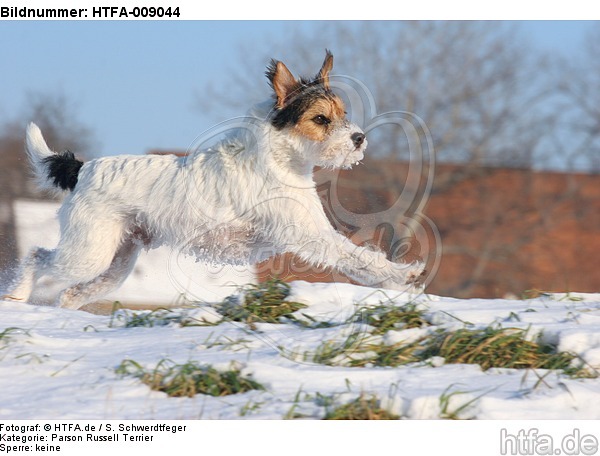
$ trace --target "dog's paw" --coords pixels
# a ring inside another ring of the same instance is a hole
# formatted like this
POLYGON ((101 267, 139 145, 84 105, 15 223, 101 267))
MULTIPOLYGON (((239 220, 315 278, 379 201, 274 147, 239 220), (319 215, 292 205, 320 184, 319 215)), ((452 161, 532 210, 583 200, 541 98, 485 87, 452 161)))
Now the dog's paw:
POLYGON ((422 281, 426 278, 427 271, 425 268, 425 264, 421 262, 417 262, 412 264, 413 268, 406 274, 405 284, 419 287, 423 285, 422 281))
POLYGON ((425 263, 419 262, 415 262, 410 264, 396 263, 394 265, 394 275, 389 279, 384 281, 381 285, 384 288, 400 291, 405 291, 413 289, 419 289, 423 287, 423 281, 426 275, 425 263))

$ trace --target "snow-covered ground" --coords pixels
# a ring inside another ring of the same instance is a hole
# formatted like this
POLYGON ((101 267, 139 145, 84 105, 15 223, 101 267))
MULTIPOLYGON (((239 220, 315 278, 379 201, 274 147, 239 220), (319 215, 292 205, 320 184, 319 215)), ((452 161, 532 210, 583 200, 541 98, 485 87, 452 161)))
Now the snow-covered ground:
MULTIPOLYGON (((451 416, 482 419, 600 419, 600 379, 570 377, 559 371, 494 368, 484 371, 477 365, 445 364, 442 359, 399 367, 347 367, 342 359, 330 366, 314 362, 314 356, 325 341, 340 341, 357 330, 369 336, 369 328, 347 320, 358 308, 383 305, 392 306, 415 302, 434 326, 423 329, 396 329, 379 338, 382 343, 408 342, 434 329, 479 328, 493 324, 514 328, 527 328, 531 337, 541 333, 544 341, 557 345, 559 350, 573 352, 594 368, 600 368, 600 294, 550 295, 528 300, 462 300, 425 295, 415 296, 345 284, 312 284, 294 281, 289 299, 307 304, 295 315, 311 323, 328 322, 329 327, 308 328, 296 323, 272 324, 258 323, 254 329, 243 323, 223 322, 215 326, 181 326, 175 323, 150 327, 125 327, 130 311, 121 311, 113 315, 96 315, 86 312, 0 301, 0 419, 280 419, 294 415, 319 419, 334 406, 346 403, 364 394, 376 396, 384 409, 407 419, 424 419, 451 416), (115 369, 125 360, 132 360, 151 370, 164 360, 181 363, 192 361, 224 370, 233 366, 262 384, 266 389, 220 397, 200 395, 178 399, 150 389, 135 377, 119 375, 115 369)), ((184 315, 213 322, 220 319, 214 308, 202 302, 187 309, 173 310, 171 316, 184 315)))
MULTIPOLYGON (((350 367, 349 361, 370 355, 351 346, 327 365, 318 362, 317 354, 327 345, 340 344, 352 334, 360 334, 359 342, 386 344, 409 343, 440 329, 483 328, 491 325, 527 329, 528 338, 539 337, 559 350, 574 353, 592 369, 600 369, 600 294, 548 295, 529 300, 462 300, 426 295, 412 296, 346 284, 312 284, 294 281, 289 299, 308 305, 296 313, 297 318, 311 324, 312 328, 288 321, 283 324, 258 323, 252 328, 243 323, 223 322, 217 325, 181 327, 175 320, 180 316, 217 323, 221 317, 212 305, 235 292, 237 286, 254 281, 252 270, 214 270, 165 249, 144 254, 128 281, 108 298, 103 315, 0 300, 0 419, 278 419, 289 417, 320 418, 337 406, 363 395, 376 397, 382 407, 403 418, 420 419, 449 417, 491 419, 600 419, 600 379, 572 378, 561 372, 544 370, 490 369, 484 372, 477 364, 450 364, 439 358, 400 367, 350 367), (151 390, 135 377, 121 375, 115 371, 127 359, 151 370, 163 361, 184 364, 190 361, 220 369, 238 368, 266 388, 222 397, 199 395, 179 399, 151 390), (349 319, 360 308, 376 306, 401 306, 409 302, 417 305, 432 325, 426 328, 394 329, 382 335, 372 335, 372 328, 349 319), (134 312, 126 309, 109 315, 112 300, 131 306, 137 304, 171 306, 172 324, 147 327, 126 327, 134 312)), ((56 204, 24 202, 17 203, 18 242, 22 254, 35 245, 51 247, 57 242, 56 204)))

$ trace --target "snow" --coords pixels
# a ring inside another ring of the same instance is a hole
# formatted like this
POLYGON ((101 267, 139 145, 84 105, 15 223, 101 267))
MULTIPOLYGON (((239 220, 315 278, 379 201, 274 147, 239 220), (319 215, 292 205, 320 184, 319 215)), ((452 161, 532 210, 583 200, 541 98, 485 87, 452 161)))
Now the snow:
MULTIPOLYGON (((334 404, 342 404, 365 394, 374 394, 390 412, 411 419, 440 419, 455 411, 460 418, 493 419, 599 419, 600 379, 571 378, 558 371, 503 369, 482 370, 478 365, 448 364, 438 357, 429 362, 398 367, 355 367, 319 364, 311 360, 319 345, 325 341, 342 340, 356 330, 369 331, 356 323, 310 329, 294 323, 276 324, 258 323, 253 330, 243 323, 224 322, 214 326, 180 326, 126 327, 124 323, 131 311, 122 310, 113 315, 96 315, 86 312, 0 301, 0 333, 7 332, 0 340, 0 419, 281 419, 292 413, 309 418, 321 418, 334 404), (172 398, 161 392, 152 391, 135 377, 118 375, 114 370, 127 358, 149 369, 166 359, 176 363, 193 361, 220 369, 235 367, 265 386, 265 391, 254 391, 222 397, 199 395, 189 398, 172 398)), ((291 299, 309 305, 295 314, 300 319, 309 314, 312 322, 341 323, 358 309, 370 306, 416 304, 438 328, 464 327, 465 321, 477 328, 492 324, 529 330, 530 334, 542 334, 564 350, 573 351, 594 368, 600 368, 600 294, 574 295, 551 295, 529 300, 462 300, 426 295, 415 296, 345 284, 315 284, 293 281, 291 299)), ((201 302, 187 308, 173 309, 171 314, 215 321, 220 320, 213 306, 201 302)), ((378 338, 385 343, 414 340, 429 329, 394 330, 378 338)))

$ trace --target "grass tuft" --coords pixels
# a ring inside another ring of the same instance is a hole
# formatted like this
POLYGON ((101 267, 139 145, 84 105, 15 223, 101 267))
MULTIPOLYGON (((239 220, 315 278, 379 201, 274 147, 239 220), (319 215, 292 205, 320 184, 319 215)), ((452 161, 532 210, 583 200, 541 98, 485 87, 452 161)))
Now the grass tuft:
POLYGON ((218 397, 246 392, 252 390, 265 390, 261 384, 249 378, 241 376, 240 371, 235 369, 220 371, 210 366, 203 366, 193 362, 182 364, 175 364, 163 359, 153 370, 146 370, 138 363, 132 360, 124 360, 115 371, 119 374, 133 376, 138 378, 153 390, 164 392, 171 397, 192 397, 199 393, 218 397))
POLYGON ((357 360, 352 363, 353 366, 363 366, 367 365, 391 367, 395 367, 421 361, 425 360, 421 355, 422 347, 419 341, 407 344, 401 343, 390 345, 380 344, 367 346, 366 349, 375 354, 373 358, 365 360, 357 360))
POLYGON ((359 332, 352 333, 342 341, 327 340, 322 342, 315 350, 304 354, 304 361, 308 361, 320 364, 332 366, 343 364, 354 366, 353 361, 353 355, 359 355, 364 352, 363 347, 365 346, 363 343, 365 335, 359 332))
POLYGON ((243 294, 242 298, 233 297, 229 297, 219 306, 217 310, 228 319, 235 321, 244 322, 248 324, 252 327, 255 323, 261 322, 268 323, 281 323, 283 318, 288 318, 294 320, 291 314, 307 306, 301 303, 286 300, 290 293, 291 288, 289 284, 279 279, 271 279, 267 281, 256 285, 252 284, 247 286, 242 290, 243 294))
POLYGON ((476 330, 462 329, 451 331, 443 330, 409 343, 401 342, 389 345, 369 342, 369 338, 356 333, 351 334, 345 341, 339 342, 325 341, 309 356, 305 355, 305 360, 327 365, 341 365, 355 367, 394 367, 426 361, 434 357, 443 358, 446 364, 478 364, 484 371, 493 368, 536 369, 562 370, 567 376, 588 378, 597 376, 597 372, 591 372, 580 362, 578 367, 575 362, 579 358, 574 354, 566 352, 559 352, 554 345, 542 344, 526 339, 526 330, 522 329, 490 327, 476 330))
POLYGON ((114 318, 118 320, 122 320, 124 327, 128 328, 137 327, 156 327, 172 325, 177 325, 181 327, 198 326, 209 326, 214 324, 205 321, 196 319, 180 311, 175 311, 168 309, 160 308, 151 311, 131 312, 119 311, 114 318))
POLYGON ((526 330, 521 329, 488 327, 480 330, 461 329, 449 332, 440 332, 427 342, 426 347, 420 357, 429 358, 435 356, 442 356, 447 363, 478 364, 484 371, 491 368, 540 369, 558 369, 567 372, 571 370, 571 363, 576 358, 573 354, 562 352, 557 352, 554 346, 546 344, 540 344, 525 339, 526 330))
POLYGON ((410 303, 400 307, 392 307, 385 305, 360 309, 355 315, 356 321, 367 324, 375 328, 372 334, 383 334, 390 330, 397 330, 413 328, 421 328, 431 325, 424 317, 424 311, 418 310, 415 304, 410 303))
POLYGON ((375 396, 369 397, 362 395, 360 397, 348 403, 335 408, 327 413, 324 418, 326 420, 398 420, 399 416, 393 414, 381 408, 379 404, 379 400, 375 396))

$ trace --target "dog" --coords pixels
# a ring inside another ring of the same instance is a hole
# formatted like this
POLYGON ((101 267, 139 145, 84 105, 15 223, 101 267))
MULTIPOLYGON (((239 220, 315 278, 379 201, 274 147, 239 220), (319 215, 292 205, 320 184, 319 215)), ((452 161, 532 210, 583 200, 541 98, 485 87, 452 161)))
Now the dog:
POLYGON ((273 94, 266 115, 252 115, 247 123, 208 149, 186 156, 108 156, 83 163, 68 151, 57 153, 49 149, 38 126, 29 123, 26 133, 26 150, 39 186, 44 189, 68 193, 58 213, 61 230, 60 241, 54 250, 36 248, 23 260, 16 278, 4 299, 27 301, 40 277, 45 276, 64 285, 55 302, 56 306, 74 309, 95 301, 119 287, 131 272, 141 249, 167 245, 205 261, 223 264, 246 264, 261 261, 273 255, 288 252, 313 265, 333 268, 362 285, 399 290, 413 290, 423 271, 422 263, 403 264, 389 261, 384 253, 375 249, 356 245, 335 230, 328 220, 317 193, 313 177, 314 167, 349 168, 363 159, 367 141, 364 131, 347 119, 343 100, 331 89, 330 76, 334 56, 327 50, 323 65, 315 77, 297 79, 281 61, 271 60, 266 72, 273 94))

